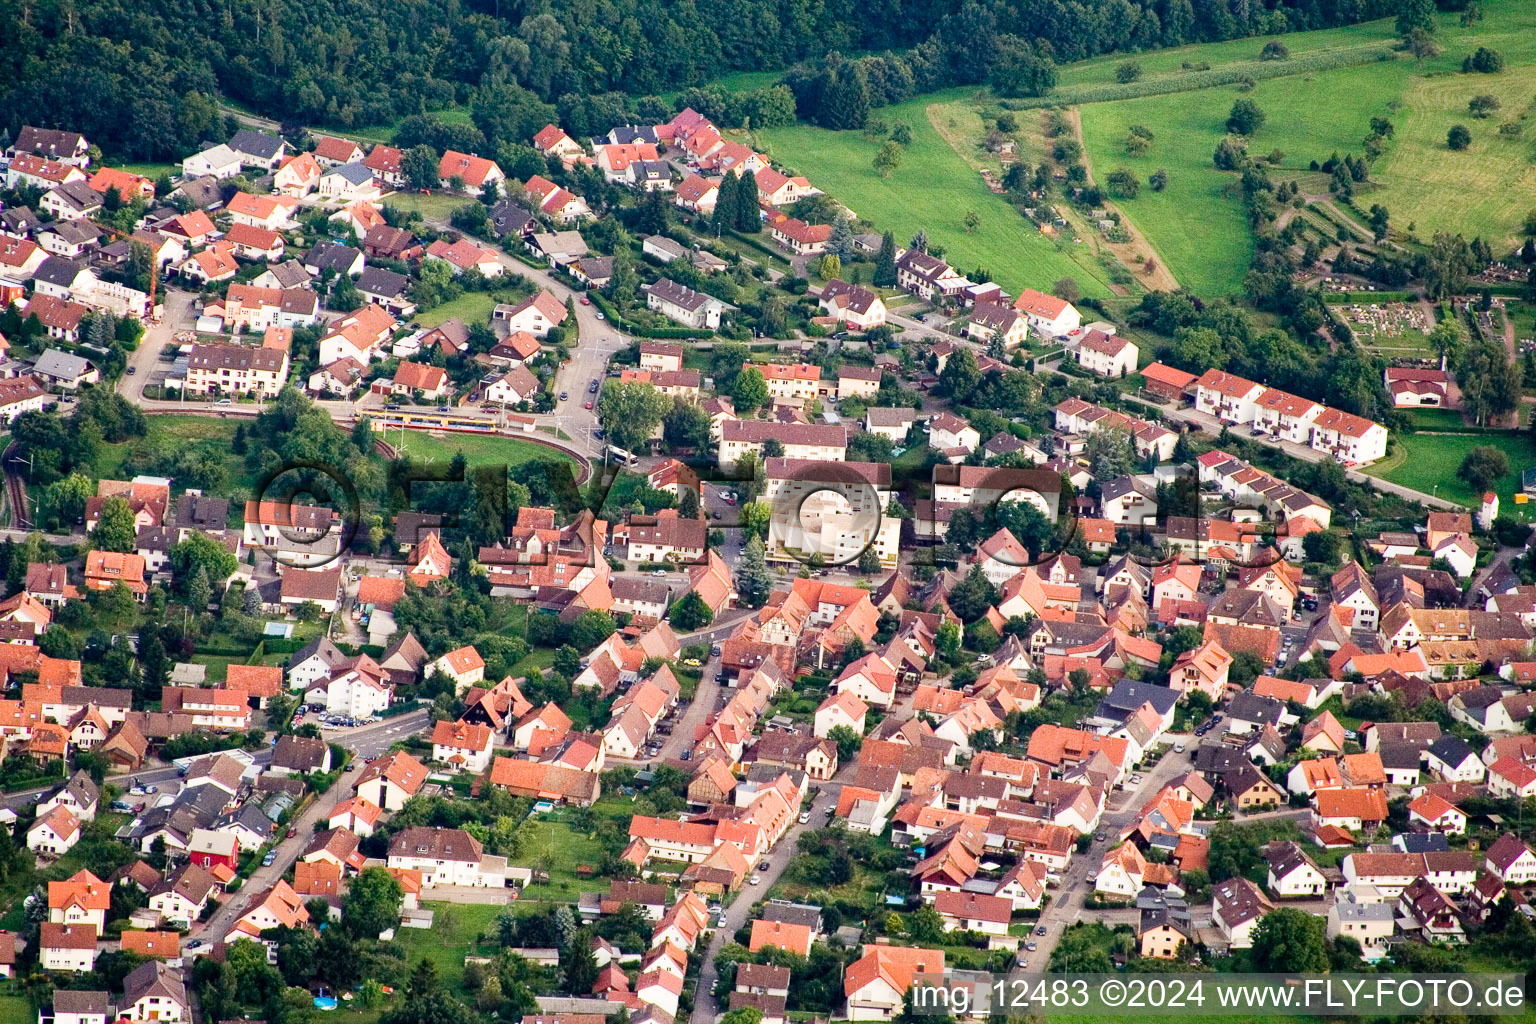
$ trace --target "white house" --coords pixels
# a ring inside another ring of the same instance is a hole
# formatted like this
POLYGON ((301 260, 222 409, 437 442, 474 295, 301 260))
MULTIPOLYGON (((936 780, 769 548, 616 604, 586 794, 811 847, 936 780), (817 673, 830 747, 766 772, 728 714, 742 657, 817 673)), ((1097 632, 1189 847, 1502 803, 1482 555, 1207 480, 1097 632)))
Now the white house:
POLYGON ((392 839, 388 850, 387 867, 421 871, 423 887, 442 885, 486 886, 489 877, 481 870, 483 851, 478 840, 461 829, 414 826, 400 831, 392 839))
POLYGON ((461 722, 451 722, 444 720, 436 723, 432 734, 433 760, 473 774, 481 774, 489 767, 494 747, 494 733, 488 725, 461 722))
POLYGON ((1081 317, 1079 312, 1070 302, 1032 289, 1024 289, 1014 303, 1014 307, 1028 318, 1029 326, 1045 339, 1054 339, 1066 336, 1081 326, 1081 317))
POLYGON ((1097 329, 1091 329, 1079 337, 1076 344, 1076 359, 1079 366, 1101 376, 1116 378, 1135 372, 1139 356, 1139 348, 1129 340, 1097 329))
POLYGON ((867 705, 849 690, 840 690, 835 694, 828 697, 817 709, 814 716, 813 735, 820 739, 829 736, 832 730, 841 726, 852 729, 855 734, 863 736, 866 722, 867 705))
POLYGON ((40 856, 57 857, 67 852, 79 841, 81 834, 81 822, 69 807, 60 805, 38 818, 27 832, 27 848, 40 856))
POLYGON ((183 159, 182 164, 182 177, 186 180, 209 176, 221 180, 237 176, 241 170, 241 157, 227 145, 222 143, 183 159))

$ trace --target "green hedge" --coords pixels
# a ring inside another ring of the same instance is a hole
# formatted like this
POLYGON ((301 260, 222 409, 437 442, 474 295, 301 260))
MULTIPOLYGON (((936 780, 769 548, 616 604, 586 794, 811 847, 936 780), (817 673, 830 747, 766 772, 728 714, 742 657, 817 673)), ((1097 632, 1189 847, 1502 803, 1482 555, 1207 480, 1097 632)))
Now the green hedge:
POLYGON ((1300 55, 1281 61, 1251 61, 1203 71, 1186 71, 1125 83, 1093 83, 1058 89, 1046 96, 1004 101, 1002 105, 1007 109, 1020 110, 1103 102, 1170 94, 1236 84, 1248 79, 1255 81, 1308 74, 1371 63, 1396 60, 1395 52, 1375 44, 1359 48, 1323 51, 1300 55))
POLYGON ((1405 291, 1345 291, 1341 292, 1324 292, 1324 301, 1329 304, 1341 305, 1346 304, 1397 302, 1405 302, 1416 301, 1416 297, 1413 293, 1405 291))
POLYGON ((614 324, 617 328, 638 336, 657 339, 684 339, 713 337, 715 332, 711 330, 696 330, 688 327, 662 328, 642 327, 622 316, 606 297, 594 290, 587 295, 608 320, 614 324))

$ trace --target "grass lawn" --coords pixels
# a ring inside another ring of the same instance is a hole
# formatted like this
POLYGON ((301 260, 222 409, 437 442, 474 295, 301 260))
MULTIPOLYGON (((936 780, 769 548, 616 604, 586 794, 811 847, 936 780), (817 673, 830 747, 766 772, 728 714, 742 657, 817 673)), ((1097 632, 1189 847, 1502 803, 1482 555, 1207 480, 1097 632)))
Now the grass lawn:
POLYGON ((0 1024, 29 1024, 36 1019, 36 1014, 29 999, 22 996, 2 996, 0 1000, 0 1024))
POLYGON ((1167 170, 1168 186, 1161 194, 1143 186, 1137 199, 1119 201, 1119 208, 1139 227, 1183 285, 1204 296, 1238 293, 1252 255, 1252 241, 1240 197, 1235 191, 1236 175, 1215 169, 1211 155, 1225 134, 1224 122, 1236 98, 1252 98, 1269 116, 1266 124, 1249 143, 1250 152, 1261 155, 1279 149, 1285 157, 1270 177, 1282 182, 1306 169, 1309 161, 1357 148, 1370 115, 1387 115, 1413 69, 1406 61, 1392 62, 1264 81, 1247 93, 1227 87, 1082 106, 1083 135, 1096 180, 1103 181, 1115 168, 1129 168, 1144 182, 1158 168, 1167 170), (1124 149, 1131 125, 1144 125, 1155 134, 1147 154, 1131 158, 1124 149), (1324 97, 1350 95, 1349 105, 1324 102, 1324 97))
POLYGON ((490 292, 468 291, 455 299, 417 315, 414 320, 426 328, 433 328, 449 319, 457 317, 467 326, 477 323, 488 323, 496 301, 490 292))
POLYGON ((1514 504, 1513 496, 1519 489, 1521 471, 1536 464, 1536 445, 1525 432, 1484 431, 1473 433, 1395 435, 1397 448, 1387 458, 1365 470, 1369 474, 1476 508, 1480 496, 1455 474, 1468 452, 1482 444, 1497 447, 1507 455, 1510 471, 1496 482, 1494 489, 1500 499, 1500 514, 1528 521, 1536 518, 1536 506, 1514 504))
POLYGON ((1107 276, 1086 247, 1046 239, 1002 197, 991 193, 960 153, 947 143, 931 119, 932 109, 974 96, 973 90, 955 89, 929 95, 875 111, 871 116, 892 125, 905 122, 914 134, 898 168, 887 178, 881 178, 870 165, 882 142, 859 132, 836 132, 805 125, 767 129, 756 133, 758 144, 768 150, 777 162, 810 180, 881 230, 892 230, 901 245, 920 229, 926 230, 932 245, 944 247, 947 260, 966 273, 976 266, 986 267, 1005 288, 1015 293, 1028 286, 1042 287, 1064 276, 1076 277, 1085 295, 1108 295, 1107 276), (971 210, 980 215, 981 223, 974 235, 965 232, 964 217, 971 210))
POLYGON ((442 978, 462 991, 464 957, 474 952, 492 956, 501 947, 493 941, 481 949, 476 940, 481 933, 492 930, 494 921, 507 904, 468 904, 424 902, 422 906, 435 912, 432 929, 397 929, 395 941, 405 948, 408 963, 413 965, 423 957, 433 963, 442 978))
MULTIPOLYGON (((1181 282, 1204 296, 1238 291, 1252 249, 1239 197, 1224 190, 1234 176, 1214 169, 1211 159, 1230 106, 1239 96, 1254 99, 1269 117, 1249 144, 1257 156, 1279 149, 1284 155, 1272 179, 1298 178, 1309 192, 1320 187, 1307 165, 1335 153, 1359 153, 1370 116, 1389 116, 1396 128, 1395 138, 1371 170, 1372 183, 1358 188, 1355 201, 1362 210, 1378 202, 1391 212, 1393 229, 1423 240, 1440 230, 1487 238, 1497 253, 1512 245, 1536 187, 1536 132, 1512 141, 1497 137, 1500 122, 1528 118, 1536 91, 1536 8, 1519 0, 1492 0, 1481 23, 1462 31, 1451 13, 1441 14, 1442 56, 1422 63, 1395 60, 1263 80, 1245 94, 1232 85, 1082 106, 1085 143, 1099 181, 1118 166, 1132 169, 1143 179, 1158 167, 1168 170, 1168 190, 1158 195, 1143 187, 1140 197, 1119 205, 1161 253, 1181 282), (1501 51, 1509 68, 1499 75, 1461 74, 1461 59, 1481 44, 1501 51), (1132 159, 1123 149, 1130 125, 1146 125, 1156 136, 1148 154, 1132 159), (1483 121, 1469 116, 1468 99, 1483 92, 1498 97, 1503 107, 1483 121), (1447 150, 1447 130, 1458 122, 1472 129, 1473 145, 1463 154, 1447 150)), ((1181 62, 1209 62, 1213 68, 1256 56, 1261 40, 1238 40, 1138 55, 1144 78, 1182 74, 1181 62)), ((1380 21, 1349 28, 1283 36, 1294 57, 1340 47, 1377 46, 1391 39, 1392 23, 1380 21)), ((1071 88, 1108 84, 1123 58, 1116 55, 1062 68, 1060 98, 1070 103, 1071 88)))
MULTIPOLYGON (((450 462, 456 452, 462 451, 471 466, 502 463, 513 467, 540 459, 552 459, 571 462, 570 457, 555 449, 517 439, 473 434, 446 434, 436 438, 426 431, 410 430, 405 432, 404 453, 414 459, 426 461, 430 464, 450 462)), ((387 434, 386 439, 392 444, 399 444, 399 431, 387 434)))
POLYGON ((164 163, 117 164, 117 169, 156 181, 162 175, 176 175, 181 172, 180 164, 164 163))
POLYGON ((416 210, 426 219, 447 221, 458 207, 475 200, 469 196, 445 193, 435 193, 424 195, 417 192, 400 191, 390 194, 384 201, 384 205, 403 210, 416 210))
POLYGON ((1467 426, 1460 412, 1455 410, 1430 408, 1407 410, 1408 419, 1415 429, 1437 431, 1463 431, 1467 426))
MULTIPOLYGON (((1189 74, 1183 63, 1207 63, 1214 70, 1258 60, 1259 54, 1269 37, 1235 39, 1217 43, 1188 45, 1138 54, 1113 54, 1064 65, 1059 68, 1057 91, 1069 94, 1073 87, 1117 84, 1115 69, 1130 60, 1142 68, 1141 81, 1189 74)), ((1381 20, 1339 28, 1289 34, 1279 37, 1295 58, 1310 54, 1364 47, 1377 48, 1397 41, 1392 19, 1381 20)))
POLYGON ((603 848, 594 836, 577 832, 567 823, 546 815, 531 820, 527 826, 528 835, 517 859, 524 863, 537 865, 548 864, 549 883, 527 886, 520 899, 572 903, 578 899, 583 887, 590 889, 600 886, 591 879, 578 879, 576 868, 582 864, 597 870, 601 861, 603 848))
POLYGON ((202 442, 211 442, 201 447, 218 452, 227 472, 226 488, 252 489, 256 481, 245 469, 244 457, 235 454, 229 449, 238 421, 205 417, 155 414, 148 417, 145 437, 117 444, 101 444, 92 470, 96 479, 128 479, 142 470, 135 470, 125 466, 125 462, 137 451, 169 453, 202 442))

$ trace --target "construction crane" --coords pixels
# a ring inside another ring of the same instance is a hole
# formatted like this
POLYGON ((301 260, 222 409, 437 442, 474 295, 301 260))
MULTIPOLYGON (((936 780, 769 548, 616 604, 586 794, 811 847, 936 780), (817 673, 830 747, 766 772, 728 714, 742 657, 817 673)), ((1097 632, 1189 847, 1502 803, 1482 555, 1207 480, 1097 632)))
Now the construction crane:
MULTIPOLYGON (((157 254, 151 249, 150 277, 148 294, 149 300, 149 321, 158 322, 155 314, 158 285, 159 260, 157 254)), ((91 222, 115 238, 127 241, 132 245, 135 241, 132 234, 124 232, 112 226, 99 223, 91 222)))

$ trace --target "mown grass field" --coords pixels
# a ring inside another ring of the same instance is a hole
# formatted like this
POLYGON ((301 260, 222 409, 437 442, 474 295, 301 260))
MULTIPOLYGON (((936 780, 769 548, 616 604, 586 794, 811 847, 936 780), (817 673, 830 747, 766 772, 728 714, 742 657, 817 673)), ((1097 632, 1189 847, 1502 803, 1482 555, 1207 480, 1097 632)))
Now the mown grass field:
POLYGON ((1518 245, 1517 233, 1536 196, 1536 123, 1528 122, 1524 137, 1512 140, 1499 138, 1498 124, 1524 116, 1536 102, 1536 65, 1523 66, 1495 75, 1460 75, 1414 79, 1403 96, 1397 141, 1372 172, 1383 185, 1364 198, 1386 206, 1394 215, 1394 224, 1402 228, 1412 218, 1418 238, 1429 240, 1438 230, 1485 238, 1499 254, 1518 245), (1478 94, 1490 94, 1500 99, 1503 108, 1487 119, 1474 119, 1468 115, 1468 101, 1478 94), (1448 130, 1457 123, 1469 127, 1473 141, 1465 152, 1451 152, 1445 143, 1448 130))
POLYGON ((419 314, 411 319, 427 328, 435 327, 452 318, 458 317, 466 326, 478 323, 488 323, 496 301, 489 292, 466 292, 456 299, 419 314))
MULTIPOLYGON (((448 463, 461 450, 471 466, 502 463, 514 468, 529 462, 545 459, 575 464, 569 456, 555 449, 514 438, 469 434, 445 434, 435 437, 427 431, 408 430, 404 432, 404 455, 435 465, 448 463)), ((395 430, 382 435, 391 444, 399 447, 401 431, 395 430)))
POLYGON ((1280 181, 1304 171, 1312 159, 1325 160, 1334 150, 1345 151, 1366 134, 1371 115, 1387 115, 1413 70, 1406 61, 1395 61, 1260 82, 1248 93, 1231 86, 1084 106, 1081 110, 1085 145, 1098 182, 1121 166, 1134 171, 1143 184, 1138 198, 1119 201, 1120 210, 1136 223, 1182 283, 1203 297, 1238 292, 1252 254, 1252 238, 1233 173, 1216 170, 1211 156, 1225 134, 1225 119, 1237 98, 1252 98, 1267 114, 1267 123, 1249 142, 1250 153, 1267 154, 1278 148, 1285 156, 1271 176, 1280 181), (1138 158, 1127 155, 1125 145, 1131 125, 1146 126, 1155 136, 1149 151, 1138 158), (1159 194, 1146 187, 1146 179, 1160 167, 1168 172, 1168 189, 1159 194), (1322 96, 1349 96, 1348 104, 1320 102, 1322 96))
POLYGON ((1536 464, 1536 444, 1526 432, 1486 432, 1443 434, 1422 433, 1394 435, 1397 449, 1385 459, 1363 471, 1375 476, 1475 508, 1481 499, 1456 473, 1467 453, 1480 445, 1493 446, 1505 452, 1510 471, 1496 482, 1494 489, 1500 500, 1501 515, 1528 521, 1536 519, 1536 505, 1515 505, 1514 494, 1519 491, 1521 471, 1536 464))
POLYGON ((929 108, 974 96, 971 90, 948 90, 875 111, 871 116, 892 126, 902 122, 912 129, 913 143, 905 148, 901 164, 888 178, 881 178, 871 166, 882 141, 858 132, 834 132, 806 125, 767 129, 757 133, 758 144, 768 149, 777 163, 800 174, 882 230, 892 230, 901 246, 920 228, 927 231, 931 244, 943 246, 948 260, 964 273, 983 266, 1007 289, 1015 293, 1025 287, 1045 287, 1065 275, 1077 278, 1084 294, 1102 296, 1109 293, 1106 273, 1094 261, 1087 247, 1047 240, 1001 196, 991 193, 976 173, 930 122, 929 108), (974 234, 966 233, 964 222, 967 211, 976 211, 982 222, 974 234))
MULTIPOLYGON (((1079 86, 1116 84, 1115 70, 1123 63, 1134 62, 1142 68, 1141 82, 1189 73, 1183 64, 1209 64, 1212 70, 1257 61, 1267 37, 1182 46, 1132 55, 1114 54, 1061 66, 1058 73, 1058 90, 1066 91, 1079 86)), ((1292 34, 1280 37, 1294 58, 1316 53, 1343 51, 1365 46, 1374 47, 1395 41, 1392 21, 1386 19, 1340 28, 1292 34)))
MULTIPOLYGON (((1418 63, 1405 57, 1309 74, 1298 60, 1298 75, 1262 80, 1246 93, 1231 85, 1082 105, 1083 134, 1097 180, 1123 165, 1144 178, 1159 166, 1169 171, 1169 189, 1120 204, 1186 286, 1206 295, 1237 291, 1252 249, 1239 198, 1225 188, 1235 176, 1215 170, 1211 158, 1230 106, 1240 95, 1253 99, 1267 112, 1267 123, 1250 142, 1249 151, 1260 156, 1278 148, 1285 155, 1273 179, 1299 178, 1305 190, 1320 189, 1320 179, 1307 173, 1310 160, 1325 160, 1332 152, 1360 154, 1371 116, 1390 117, 1397 133, 1355 198, 1362 210, 1377 202, 1391 211, 1393 230, 1426 240, 1437 230, 1480 235, 1499 248, 1511 246, 1536 193, 1536 125, 1528 117, 1536 108, 1536 6, 1517 0, 1492 0, 1482 22, 1462 30, 1454 13, 1440 14, 1440 57, 1418 63), (1497 49, 1507 58, 1502 74, 1461 74, 1461 59, 1480 45, 1497 49), (1151 128, 1157 137, 1146 156, 1131 159, 1123 150, 1128 128, 1135 123, 1151 128), (1503 107, 1485 120, 1470 117, 1467 101, 1484 92, 1498 97, 1503 107), (1448 128, 1457 123, 1470 127, 1474 142, 1466 152, 1450 152, 1445 143, 1448 128), (1528 126, 1520 140, 1500 140, 1497 126, 1508 119, 1528 126)), ((1209 63, 1214 70, 1255 59, 1265 40, 1238 40, 1126 57, 1106 57, 1062 68, 1058 93, 1069 103, 1073 92, 1114 83, 1114 69, 1129 58, 1143 66, 1143 82, 1186 75, 1182 62, 1209 63)), ((1278 37, 1296 59, 1391 42, 1393 22, 1384 20, 1348 28, 1278 37)))

